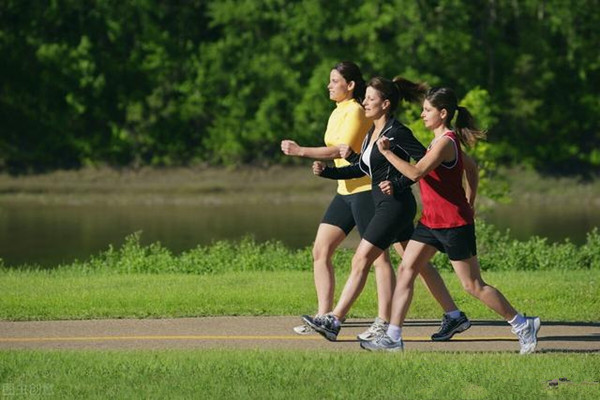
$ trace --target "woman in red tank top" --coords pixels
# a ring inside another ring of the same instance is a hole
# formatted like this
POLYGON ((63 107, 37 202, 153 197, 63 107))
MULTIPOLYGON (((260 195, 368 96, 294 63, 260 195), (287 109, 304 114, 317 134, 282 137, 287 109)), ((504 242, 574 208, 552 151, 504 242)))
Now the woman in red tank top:
POLYGON ((473 212, 474 190, 469 199, 462 187, 463 165, 464 161, 461 144, 469 146, 485 135, 475 127, 473 118, 467 109, 459 106, 456 95, 450 88, 431 88, 426 96, 421 117, 426 127, 435 134, 425 156, 414 165, 402 160, 389 150, 389 141, 383 138, 378 141, 378 149, 406 178, 419 182, 423 206, 423 215, 408 245, 398 270, 397 281, 393 299, 391 320, 386 334, 371 342, 362 342, 361 347, 370 350, 398 351, 403 349, 401 330, 412 299, 415 279, 421 269, 434 255, 438 250, 447 253, 452 265, 464 288, 467 292, 481 301, 512 325, 512 330, 519 338, 521 355, 533 352, 537 344, 537 333, 540 328, 540 319, 536 317, 525 317, 517 312, 501 292, 486 283, 482 278, 476 252, 473 212), (456 113, 455 129, 452 129, 452 121, 456 113))

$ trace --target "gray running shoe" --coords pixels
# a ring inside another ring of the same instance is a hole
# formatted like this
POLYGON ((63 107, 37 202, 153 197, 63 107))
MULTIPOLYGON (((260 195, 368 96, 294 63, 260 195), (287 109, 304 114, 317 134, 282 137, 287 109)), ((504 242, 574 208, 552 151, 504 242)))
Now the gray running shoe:
POLYGON ((303 321, 309 326, 328 340, 331 341, 336 341, 338 335, 341 328, 341 323, 333 314, 327 314, 323 316, 318 316, 313 318, 307 315, 302 316, 303 321))
POLYGON ((370 351, 381 351, 396 352, 403 351, 404 347, 403 341, 401 337, 398 341, 395 341, 385 333, 371 341, 362 341, 360 344, 361 348, 370 351))
POLYGON ((315 332, 311 327, 306 324, 302 324, 295 327, 293 329, 296 334, 303 335, 307 335, 311 334, 315 332))
POLYGON ((511 331, 518 336, 519 341, 520 345, 520 354, 528 354, 534 352, 537 344, 537 335, 539 331, 541 326, 541 322, 539 317, 526 317, 526 321, 522 327, 514 328, 511 331))
POLYGON ((386 333, 389 324, 384 320, 378 317, 377 317, 371 326, 364 332, 357 335, 357 338, 362 341, 370 341, 386 333))
POLYGON ((471 323, 464 313, 460 312, 459 318, 453 319, 444 314, 441 326, 438 332, 434 333, 430 338, 434 341, 447 341, 451 339, 456 333, 460 333, 470 328, 471 323))

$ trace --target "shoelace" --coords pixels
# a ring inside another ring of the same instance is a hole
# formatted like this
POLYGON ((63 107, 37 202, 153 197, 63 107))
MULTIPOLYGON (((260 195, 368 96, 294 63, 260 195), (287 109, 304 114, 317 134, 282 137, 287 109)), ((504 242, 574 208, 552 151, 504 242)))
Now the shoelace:
POLYGON ((451 318, 446 315, 443 316, 443 317, 441 326, 439 331, 441 332, 447 330, 450 324, 451 320, 451 318))
POLYGON ((376 345, 381 346, 388 347, 386 346, 390 344, 393 342, 391 338, 386 335, 388 334, 384 333, 381 333, 383 334, 378 335, 374 341, 376 345))
POLYGON ((382 335, 386 333, 387 328, 385 323, 382 323, 378 321, 374 323, 369 329, 370 332, 376 335, 382 335))
POLYGON ((530 330, 529 324, 528 326, 527 324, 523 329, 519 330, 514 330, 513 328, 513 332, 517 335, 520 345, 524 345, 526 341, 526 337, 530 330))
POLYGON ((329 328, 333 327, 335 322, 335 318, 333 315, 329 314, 322 316, 319 322, 320 324, 325 326, 329 328))

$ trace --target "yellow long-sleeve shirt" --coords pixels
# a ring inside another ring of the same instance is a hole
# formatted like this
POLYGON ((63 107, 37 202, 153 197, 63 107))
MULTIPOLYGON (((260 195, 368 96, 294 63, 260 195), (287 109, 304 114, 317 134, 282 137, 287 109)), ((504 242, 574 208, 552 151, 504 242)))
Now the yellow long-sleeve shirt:
MULTIPOLYGON (((365 116, 364 110, 356 100, 352 99, 339 102, 330 116, 325 134, 324 141, 327 146, 336 146, 342 144, 348 144, 356 153, 360 152, 362 142, 372 124, 365 116)), ((366 176, 361 178, 345 180, 338 180, 338 193, 344 195, 366 191, 371 189, 370 177, 366 176)), ((350 164, 344 159, 334 159, 335 167, 342 167, 350 164)))

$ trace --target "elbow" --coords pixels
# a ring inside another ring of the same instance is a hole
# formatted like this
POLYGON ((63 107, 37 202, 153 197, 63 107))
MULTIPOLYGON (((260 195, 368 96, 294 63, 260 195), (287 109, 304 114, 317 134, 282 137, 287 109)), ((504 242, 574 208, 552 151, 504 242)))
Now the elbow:
POLYGON ((413 181, 416 182, 420 181, 426 174, 424 171, 416 170, 407 176, 407 177, 413 181))

